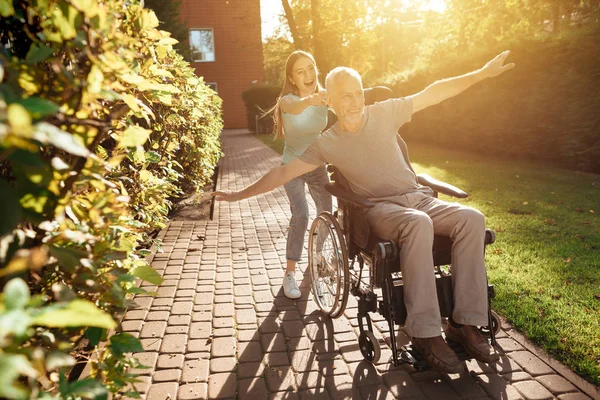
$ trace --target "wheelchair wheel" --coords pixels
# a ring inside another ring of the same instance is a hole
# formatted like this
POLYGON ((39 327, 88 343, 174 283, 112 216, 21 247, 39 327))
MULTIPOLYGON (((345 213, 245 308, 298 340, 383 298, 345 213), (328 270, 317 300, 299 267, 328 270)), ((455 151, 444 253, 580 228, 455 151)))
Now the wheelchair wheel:
POLYGON ((359 344, 360 350, 365 360, 373 364, 377 363, 381 355, 381 350, 380 345, 375 336, 371 331, 364 330, 359 336, 359 344))
POLYGON ((337 221, 330 212, 323 212, 316 217, 310 228, 308 246, 309 263, 308 267, 310 272, 312 293, 319 308, 332 318, 337 318, 345 311, 349 292, 349 270, 347 249, 343 233, 337 221))
MULTIPOLYGON (((501 329, 501 320, 499 316, 495 311, 491 310, 492 329, 495 335, 497 335, 501 329)), ((490 337, 491 335, 490 327, 488 326, 483 326, 479 328, 480 332, 485 336, 486 336, 490 337)))

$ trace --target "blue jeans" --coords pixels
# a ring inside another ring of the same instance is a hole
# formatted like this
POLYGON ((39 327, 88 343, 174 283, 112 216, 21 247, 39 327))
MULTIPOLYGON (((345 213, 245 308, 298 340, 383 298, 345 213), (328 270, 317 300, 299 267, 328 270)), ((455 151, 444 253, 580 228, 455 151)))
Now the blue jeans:
POLYGON ((308 225, 309 212, 305 190, 305 184, 306 184, 313 199, 317 210, 317 214, 326 211, 332 212, 332 198, 325 188, 325 184, 329 183, 329 178, 327 173, 326 166, 321 166, 312 171, 293 179, 284 185, 289 201, 292 215, 287 239, 286 256, 288 260, 292 260, 297 262, 301 259, 305 235, 308 225))

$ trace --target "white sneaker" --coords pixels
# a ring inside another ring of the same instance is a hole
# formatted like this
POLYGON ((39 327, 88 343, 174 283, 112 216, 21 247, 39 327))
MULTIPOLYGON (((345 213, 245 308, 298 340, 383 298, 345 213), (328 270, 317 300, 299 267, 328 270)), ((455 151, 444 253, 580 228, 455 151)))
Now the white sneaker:
POLYGON ((285 274, 283 281, 283 289, 285 296, 291 299, 297 299, 301 297, 301 293, 299 289, 294 276, 296 274, 293 272, 289 272, 285 274))

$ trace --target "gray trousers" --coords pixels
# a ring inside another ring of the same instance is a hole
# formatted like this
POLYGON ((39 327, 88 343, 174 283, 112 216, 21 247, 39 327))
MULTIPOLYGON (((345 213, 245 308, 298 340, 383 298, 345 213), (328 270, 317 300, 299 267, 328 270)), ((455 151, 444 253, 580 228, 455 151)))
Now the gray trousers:
POLYGON ((325 188, 325 184, 329 183, 329 178, 326 170, 326 166, 322 166, 312 171, 293 179, 284 185, 285 190, 289 199, 292 216, 290 220, 289 230, 287 239, 286 256, 288 260, 292 260, 297 262, 301 259, 305 235, 308 225, 309 214, 308 205, 305 192, 305 184, 306 184, 313 199, 317 210, 317 214, 324 211, 332 212, 332 198, 325 188))
POLYGON ((373 231, 383 239, 395 241, 401 246, 400 258, 404 287, 404 297, 407 310, 406 331, 410 336, 423 338, 438 336, 441 331, 441 322, 434 275, 432 250, 434 233, 449 236, 453 241, 451 262, 454 300, 453 320, 461 324, 481 326, 487 325, 488 320, 487 283, 484 259, 485 221, 483 214, 477 210, 455 203, 450 203, 440 200, 421 192, 413 193, 377 200, 376 206, 366 212, 366 216, 373 231))

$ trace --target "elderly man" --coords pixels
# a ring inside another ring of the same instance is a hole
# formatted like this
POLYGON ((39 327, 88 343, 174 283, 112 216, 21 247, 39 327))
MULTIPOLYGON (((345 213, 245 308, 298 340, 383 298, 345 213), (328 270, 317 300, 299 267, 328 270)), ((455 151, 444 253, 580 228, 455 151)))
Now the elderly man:
POLYGON ((437 298, 433 268, 432 247, 434 233, 448 236, 453 240, 452 255, 454 299, 453 323, 446 329, 446 336, 462 344, 468 353, 477 360, 487 363, 497 361, 498 355, 476 327, 487 325, 487 286, 483 254, 485 231, 484 216, 477 210, 455 203, 449 203, 433 197, 430 189, 419 185, 414 174, 405 161, 397 142, 397 130, 411 119, 412 114, 457 95, 481 80, 497 76, 514 67, 514 64, 503 65, 509 51, 497 56, 480 69, 464 75, 435 82, 415 95, 389 100, 365 107, 361 77, 356 71, 345 67, 334 68, 326 77, 327 101, 338 117, 337 123, 318 137, 315 141, 297 160, 273 169, 252 185, 237 193, 214 192, 219 201, 237 201, 269 191, 325 163, 334 164, 348 180, 354 191, 377 204, 365 213, 373 231, 381 238, 394 241, 401 246, 400 260, 405 288, 405 303, 407 311, 406 330, 416 348, 423 354, 434 370, 451 373, 461 372, 463 365, 441 336, 441 320, 437 298))

